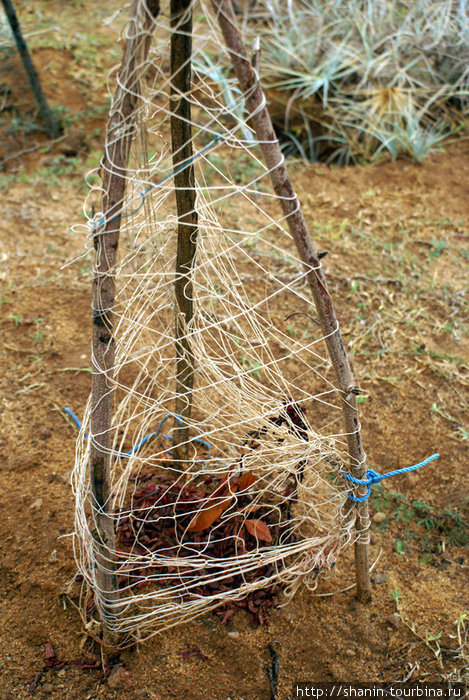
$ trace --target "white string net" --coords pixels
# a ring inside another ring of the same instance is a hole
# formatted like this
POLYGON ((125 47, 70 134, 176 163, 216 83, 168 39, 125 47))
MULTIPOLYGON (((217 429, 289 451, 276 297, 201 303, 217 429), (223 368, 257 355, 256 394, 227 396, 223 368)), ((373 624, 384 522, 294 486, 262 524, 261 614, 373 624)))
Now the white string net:
MULTIPOLYGON (((209 10, 197 5, 193 35, 193 79, 190 93, 198 221, 197 250, 193 268, 193 318, 185 330, 196 363, 187 461, 175 461, 175 430, 181 421, 175 415, 175 264, 177 224, 170 137, 169 23, 165 5, 157 20, 155 44, 146 63, 137 67, 142 80, 121 219, 115 314, 116 359, 108 389, 115 392, 111 462, 112 498, 116 537, 115 550, 108 551, 108 562, 116 562, 119 599, 106 613, 108 626, 116 632, 141 637, 180 623, 220 605, 229 617, 230 606, 243 605, 260 618, 282 590, 293 592, 301 581, 314 588, 318 572, 327 570, 354 535, 346 483, 339 473, 339 466, 348 462, 338 394, 306 279, 307 270, 299 260, 277 203, 239 92, 227 73, 228 58, 209 10)), ((90 408, 88 404, 79 438, 73 480, 76 497, 75 548, 79 569, 101 607, 96 571, 89 464, 90 408)), ((89 215, 91 204, 101 202, 100 185, 93 185, 86 203, 90 234, 104 214, 89 215)))

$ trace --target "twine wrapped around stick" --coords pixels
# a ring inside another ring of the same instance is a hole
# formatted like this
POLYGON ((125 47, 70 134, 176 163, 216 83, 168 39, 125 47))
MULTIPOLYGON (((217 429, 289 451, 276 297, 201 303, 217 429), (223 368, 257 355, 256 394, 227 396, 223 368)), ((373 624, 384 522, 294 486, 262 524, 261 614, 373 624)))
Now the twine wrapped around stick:
POLYGON ((319 573, 328 570, 344 547, 357 540, 366 551, 366 504, 357 520, 337 465, 365 467, 353 394, 347 393, 335 370, 334 338, 340 338, 338 322, 325 308, 329 303, 319 257, 298 253, 290 226, 298 205, 284 207, 279 217, 277 185, 270 178, 280 163, 262 160, 264 141, 251 128, 260 107, 230 81, 219 84, 201 68, 204 54, 220 55, 221 40, 212 14, 193 27, 192 82, 182 96, 190 106, 193 148, 182 160, 173 161, 170 144, 170 123, 176 97, 164 60, 167 46, 150 51, 150 33, 168 37, 181 26, 167 27, 165 16, 152 16, 143 0, 134 0, 132 31, 127 42, 141 38, 142 53, 127 52, 118 80, 118 97, 111 112, 102 188, 95 185, 88 198, 104 191, 102 211, 89 218, 90 245, 98 251, 95 273, 94 391, 81 428, 73 477, 76 500, 76 555, 81 574, 94 590, 94 601, 109 633, 143 638, 216 607, 226 607, 244 600, 252 613, 261 615, 281 590, 292 592, 302 580, 314 589, 319 573), (197 243, 189 269, 177 267, 177 230, 182 225, 175 174, 193 168, 197 243), (175 320, 182 306, 175 289, 183 274, 192 309, 177 325, 178 348, 190 347, 190 362, 194 369, 191 410, 178 418, 175 406, 182 395, 176 377, 180 351, 175 344, 175 320), (114 176, 118 178, 121 196, 110 201, 107 189, 114 176), (349 427, 342 428, 344 401, 350 408, 349 427), (132 100, 131 118, 122 107, 128 94, 132 100), (286 321, 293 311, 303 311, 302 320, 286 321), (323 285, 320 305, 312 279, 323 285), (321 328, 308 320, 319 309, 321 328), (125 151, 116 145, 125 137, 125 151), (158 429, 165 420, 165 435, 158 429))

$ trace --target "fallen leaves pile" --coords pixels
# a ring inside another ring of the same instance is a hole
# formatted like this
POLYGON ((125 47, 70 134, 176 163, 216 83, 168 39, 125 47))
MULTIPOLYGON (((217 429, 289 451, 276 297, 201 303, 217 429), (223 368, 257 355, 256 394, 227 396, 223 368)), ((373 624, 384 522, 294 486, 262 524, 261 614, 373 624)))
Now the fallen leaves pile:
MULTIPOLYGON (((197 570, 183 565, 149 566, 148 555, 158 556, 180 561, 187 557, 193 559, 199 552, 204 561, 240 556, 278 542, 293 542, 295 535, 285 532, 288 525, 287 519, 281 517, 281 511, 253 503, 249 491, 255 480, 251 472, 244 472, 234 480, 229 473, 221 479, 206 477, 199 485, 166 475, 140 477, 128 508, 120 515, 116 530, 118 551, 123 562, 117 571, 119 586, 141 588, 150 585, 164 586, 191 585, 184 599, 189 600, 193 597, 222 595, 249 583, 270 577, 274 572, 273 565, 262 565, 251 571, 224 576, 223 562, 209 570, 202 568, 197 570), (145 567, 132 562, 132 555, 145 555, 147 560, 145 567)), ((270 583, 265 587, 261 587, 237 600, 226 603, 216 611, 226 623, 238 609, 246 609, 260 624, 268 624, 267 612, 273 605, 281 587, 279 583, 270 583)))

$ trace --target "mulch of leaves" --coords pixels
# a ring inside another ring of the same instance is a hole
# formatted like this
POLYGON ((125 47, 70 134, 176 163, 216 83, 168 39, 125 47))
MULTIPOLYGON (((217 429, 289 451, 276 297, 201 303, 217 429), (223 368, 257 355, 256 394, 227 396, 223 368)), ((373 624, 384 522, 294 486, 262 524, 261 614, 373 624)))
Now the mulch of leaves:
MULTIPOLYGON (((196 570, 182 565, 143 567, 128 561, 129 553, 147 556, 153 554, 181 561, 186 557, 193 559, 200 553, 204 560, 214 560, 243 555, 271 543, 294 541, 294 536, 285 533, 288 522, 279 522, 278 512, 274 515, 273 510, 252 503, 248 490, 255 480, 251 472, 243 472, 236 480, 227 475, 222 479, 207 478, 200 484, 187 483, 170 475, 140 477, 128 508, 121 514, 116 529, 118 549, 124 561, 117 571, 119 586, 142 588, 152 583, 162 587, 183 584, 191 588, 184 597, 187 601, 196 596, 220 596, 241 586, 271 576, 274 571, 273 565, 262 565, 247 573, 238 573, 215 580, 224 573, 223 563, 210 569, 210 580, 207 580, 208 570, 203 568, 196 570), (233 504, 237 508, 230 518, 222 518, 223 513, 233 504)), ((268 624, 267 612, 273 605, 281 587, 277 582, 255 590, 239 599, 225 603, 216 611, 225 623, 229 621, 238 609, 248 610, 257 622, 268 624)))
MULTIPOLYGON (((220 479, 209 476, 196 485, 169 474, 139 476, 128 507, 121 513, 116 527, 117 545, 123 563, 117 570, 119 587, 143 588, 148 585, 186 587, 185 600, 202 596, 220 597, 245 585, 268 578, 274 573, 273 565, 260 565, 252 571, 227 574, 222 560, 241 556, 270 544, 295 542, 297 537, 290 530, 290 507, 297 498, 297 482, 302 480, 304 462, 299 462, 296 476, 285 488, 283 506, 272 509, 252 502, 250 490, 256 480, 251 471, 242 471, 235 478, 232 470, 220 479), (151 554, 181 562, 186 558, 193 560, 200 553, 201 562, 210 560, 211 567, 197 569, 183 565, 151 566, 151 554), (129 560, 129 553, 148 557, 144 567, 129 560), (231 507, 230 518, 222 517, 231 507), (212 564, 220 559, 220 567, 212 564)), ((216 613, 227 623, 238 609, 248 610, 259 623, 268 623, 267 611, 272 607, 281 588, 280 583, 269 583, 235 600, 223 604, 216 613)), ((304 408, 286 398, 280 415, 270 418, 266 427, 248 432, 245 444, 246 450, 257 450, 261 436, 266 435, 271 424, 272 428, 286 426, 288 431, 303 440, 308 441, 307 427, 304 421, 304 408)), ((242 456, 237 467, 242 467, 242 456)), ((284 442, 280 436, 277 441, 284 442)))

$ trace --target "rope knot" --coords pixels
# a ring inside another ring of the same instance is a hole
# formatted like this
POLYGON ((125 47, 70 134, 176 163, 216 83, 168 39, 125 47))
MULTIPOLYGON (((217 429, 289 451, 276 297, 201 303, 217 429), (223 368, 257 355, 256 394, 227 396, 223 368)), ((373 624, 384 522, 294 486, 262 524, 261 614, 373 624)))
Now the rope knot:
POLYGON ((382 481, 385 475, 381 475, 372 469, 367 469, 366 474, 367 478, 365 482, 366 485, 371 485, 376 484, 382 481))
POLYGON ((440 454, 436 453, 417 464, 382 474, 378 473, 372 469, 368 469, 366 472, 366 479, 359 479, 341 470, 342 475, 349 481, 356 486, 368 486, 367 493, 361 497, 357 497, 350 493, 347 495, 353 502, 362 502, 369 498, 371 491, 371 486, 393 476, 415 470, 438 458, 440 454))

